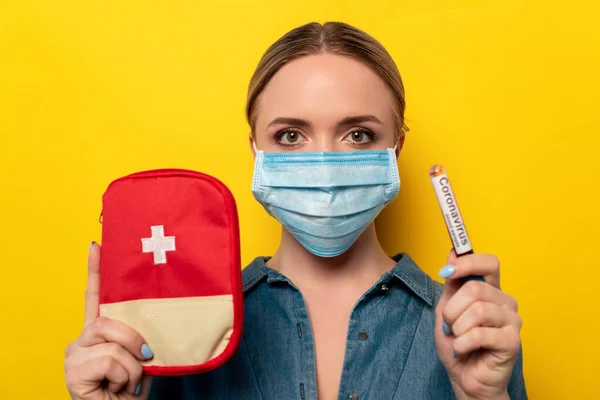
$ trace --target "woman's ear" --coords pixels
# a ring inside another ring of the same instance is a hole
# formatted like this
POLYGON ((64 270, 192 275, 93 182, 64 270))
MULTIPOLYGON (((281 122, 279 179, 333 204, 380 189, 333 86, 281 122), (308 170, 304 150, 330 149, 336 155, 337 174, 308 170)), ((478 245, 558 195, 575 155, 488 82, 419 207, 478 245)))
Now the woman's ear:
POLYGON ((250 133, 248 139, 249 139, 249 143, 250 149, 253 155, 253 158, 255 158, 256 154, 256 150, 255 141, 253 137, 252 133, 250 133))
POLYGON ((401 150, 403 147, 406 136, 405 133, 402 133, 398 141, 398 143, 395 151, 396 155, 396 158, 398 158, 401 150))

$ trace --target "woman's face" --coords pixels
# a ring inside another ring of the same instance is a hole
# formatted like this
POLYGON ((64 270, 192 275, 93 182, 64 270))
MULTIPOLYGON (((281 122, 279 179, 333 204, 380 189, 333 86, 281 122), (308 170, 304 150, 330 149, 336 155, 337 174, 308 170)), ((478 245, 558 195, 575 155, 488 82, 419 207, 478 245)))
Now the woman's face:
POLYGON ((286 65, 277 72, 261 93, 257 105, 257 116, 255 124, 255 137, 257 149, 267 152, 298 151, 334 151, 379 150, 395 147, 395 123, 392 95, 383 80, 367 66, 351 58, 327 53, 316 55, 306 56, 295 60, 286 65))

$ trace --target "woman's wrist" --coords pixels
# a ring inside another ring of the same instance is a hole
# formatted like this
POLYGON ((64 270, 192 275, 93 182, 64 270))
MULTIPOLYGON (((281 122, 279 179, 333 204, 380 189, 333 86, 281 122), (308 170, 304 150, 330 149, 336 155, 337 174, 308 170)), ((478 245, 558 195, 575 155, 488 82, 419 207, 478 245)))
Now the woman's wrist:
POLYGON ((499 396, 495 397, 480 397, 482 398, 474 397, 470 397, 466 395, 462 392, 458 390, 459 394, 455 389, 455 395, 457 400, 510 400, 510 396, 507 392, 499 396))
POLYGON ((470 397, 466 395, 465 396, 463 392, 462 396, 455 393, 456 397, 457 400, 510 400, 510 397, 508 393, 506 393, 496 397, 470 397))
POLYGON ((492 398, 494 399, 492 400, 510 400, 510 396, 509 396, 508 392, 506 392, 500 396, 492 398))
POLYGON ((482 395, 481 397, 475 396, 469 396, 462 390, 458 384, 451 382, 453 391, 457 400, 511 400, 507 390, 502 394, 490 396, 486 395, 482 395))

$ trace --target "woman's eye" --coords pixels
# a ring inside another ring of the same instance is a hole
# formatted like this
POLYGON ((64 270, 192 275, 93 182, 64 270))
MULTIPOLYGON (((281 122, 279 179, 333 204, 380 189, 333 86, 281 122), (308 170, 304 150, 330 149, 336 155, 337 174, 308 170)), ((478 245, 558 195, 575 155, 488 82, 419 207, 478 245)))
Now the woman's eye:
POLYGON ((278 134, 277 137, 278 142, 282 143, 283 144, 292 145, 301 142, 304 138, 305 137, 298 132, 296 131, 287 130, 289 131, 283 131, 278 134))
POLYGON ((374 134, 366 129, 358 129, 353 131, 346 136, 345 140, 350 142, 354 144, 364 144, 372 142, 374 138, 374 134))

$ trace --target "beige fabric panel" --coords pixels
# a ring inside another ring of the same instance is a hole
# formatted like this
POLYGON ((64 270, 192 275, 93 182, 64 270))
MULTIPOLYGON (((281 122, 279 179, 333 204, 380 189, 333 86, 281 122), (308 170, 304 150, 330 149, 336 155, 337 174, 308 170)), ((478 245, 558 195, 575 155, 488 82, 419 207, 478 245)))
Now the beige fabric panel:
POLYGON ((149 366, 184 366, 201 364, 221 354, 229 342, 233 329, 233 295, 228 295, 215 296, 160 299, 147 299, 105 304, 100 305, 100 315, 123 322, 141 334, 154 353, 153 359, 142 363, 149 366))

